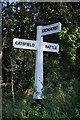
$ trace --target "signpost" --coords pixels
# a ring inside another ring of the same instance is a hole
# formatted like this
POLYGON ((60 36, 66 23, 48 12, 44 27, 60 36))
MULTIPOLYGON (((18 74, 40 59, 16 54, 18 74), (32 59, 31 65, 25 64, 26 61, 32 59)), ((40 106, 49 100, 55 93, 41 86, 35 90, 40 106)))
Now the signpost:
POLYGON ((30 40, 21 39, 17 38, 14 38, 13 41, 13 46, 16 48, 26 49, 37 50, 37 45, 36 41, 30 40))
POLYGON ((42 27, 42 36, 51 34, 60 32, 61 30, 61 23, 59 23, 61 22, 57 23, 45 26, 42 27))
POLYGON ((54 43, 43 42, 43 36, 46 35, 47 35, 59 32, 61 31, 61 23, 55 23, 55 24, 44 26, 37 26, 37 34, 36 41, 34 40, 30 40, 15 38, 13 40, 13 44, 14 48, 28 49, 32 50, 36 50, 36 56, 35 71, 35 81, 34 85, 35 91, 33 97, 33 99, 42 99, 44 98, 43 93, 43 51, 52 52, 58 52, 59 50, 59 45, 54 43))
POLYGON ((59 50, 59 45, 57 44, 45 42, 43 42, 43 51, 52 52, 58 52, 59 50))

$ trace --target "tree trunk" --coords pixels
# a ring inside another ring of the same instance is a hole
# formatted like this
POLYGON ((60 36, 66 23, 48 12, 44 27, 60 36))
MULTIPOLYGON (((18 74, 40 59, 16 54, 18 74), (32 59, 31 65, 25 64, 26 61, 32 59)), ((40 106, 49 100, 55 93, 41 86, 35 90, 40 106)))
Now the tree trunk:
POLYGON ((13 69, 12 58, 11 60, 11 68, 12 66, 11 70, 12 68, 11 73, 11 87, 12 93, 13 103, 14 101, 14 86, 13 73, 13 69))

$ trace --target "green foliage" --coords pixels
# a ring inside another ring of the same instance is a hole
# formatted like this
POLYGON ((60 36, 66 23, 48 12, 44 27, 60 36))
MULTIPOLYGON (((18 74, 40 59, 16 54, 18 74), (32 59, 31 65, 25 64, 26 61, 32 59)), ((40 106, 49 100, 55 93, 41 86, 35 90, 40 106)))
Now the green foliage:
POLYGON ((17 119, 24 118, 29 119, 29 118, 33 119, 38 118, 49 118, 53 119, 64 118, 62 119, 68 118, 66 119, 75 118, 79 118, 80 116, 80 110, 76 107, 78 106, 74 106, 69 100, 65 101, 63 102, 65 103, 60 103, 56 101, 53 95, 50 95, 46 96, 50 98, 49 99, 45 98, 47 99, 40 101, 35 101, 31 100, 32 98, 33 97, 29 98, 31 97, 26 97, 23 99, 19 101, 16 100, 15 103, 14 103, 10 101, 9 100, 6 104, 6 109, 5 107, 5 106, 4 106, 6 101, 4 99, 3 110, 3 118, 5 118, 5 117, 9 119, 12 118, 19 118, 17 119))
POLYGON ((3 4, 2 11, 3 25, 2 29, 3 45, 3 58, 2 60, 3 66, 2 70, 3 74, 3 81, 5 81, 1 84, 3 88, 3 118, 10 119, 15 118, 24 118, 28 119, 41 118, 47 118, 56 119, 61 118, 65 119, 76 118, 80 118, 80 107, 79 109, 80 104, 79 103, 80 99, 79 94, 80 88, 79 83, 80 85, 80 24, 79 17, 80 3, 54 3, 37 3, 22 2, 4 3, 3 1, 2 6, 3 4), (62 28, 61 32, 56 34, 45 36, 44 39, 45 42, 50 42, 59 43, 60 47, 59 53, 52 53, 44 52, 44 99, 39 101, 36 101, 32 99, 33 92, 34 88, 33 89, 34 78, 35 56, 35 51, 29 51, 21 49, 14 49, 12 45, 13 38, 17 37, 19 38, 32 39, 32 40, 36 39, 35 24, 38 19, 42 19, 44 21, 44 25, 50 24, 58 22, 61 22, 62 26, 62 28), (12 81, 13 79, 13 83, 14 99, 15 97, 14 103, 12 100, 12 81))

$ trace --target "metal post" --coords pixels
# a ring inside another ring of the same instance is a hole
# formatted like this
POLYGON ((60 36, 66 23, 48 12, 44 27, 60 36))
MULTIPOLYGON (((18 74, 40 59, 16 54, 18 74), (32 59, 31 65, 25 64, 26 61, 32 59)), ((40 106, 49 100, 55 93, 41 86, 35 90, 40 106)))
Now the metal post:
POLYGON ((37 41, 38 46, 37 44, 38 47, 36 53, 36 58, 35 71, 35 84, 34 82, 35 91, 33 97, 33 99, 43 99, 43 94, 42 96, 43 91, 42 93, 43 89, 43 37, 41 37, 42 30, 42 26, 40 25, 41 26, 37 26, 37 39, 36 37, 37 41))

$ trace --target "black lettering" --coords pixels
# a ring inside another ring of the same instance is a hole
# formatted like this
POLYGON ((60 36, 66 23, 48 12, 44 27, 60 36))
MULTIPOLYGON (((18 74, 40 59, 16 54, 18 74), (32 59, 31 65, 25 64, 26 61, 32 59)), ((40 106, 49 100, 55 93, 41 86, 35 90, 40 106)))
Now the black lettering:
POLYGON ((32 47, 36 46, 34 45, 36 44, 32 43, 32 47))
POLYGON ((49 48, 49 50, 51 46, 49 45, 45 45, 45 48, 49 48))
POLYGON ((47 28, 47 31, 50 31, 51 29, 52 28, 47 28))
POLYGON ((30 42, 29 45, 30 48, 32 46, 30 42))
POLYGON ((34 47, 36 45, 33 43, 26 43, 26 45, 30 47, 34 47))
POLYGON ((54 29, 56 29, 54 30, 58 29, 58 27, 57 25, 54 29))
POLYGON ((45 48, 53 49, 57 50, 57 46, 47 45, 45 45, 45 48))
POLYGON ((52 46, 52 49, 54 49, 54 46, 52 46))
POLYGON ((17 46, 18 45, 22 45, 22 42, 18 42, 17 46))
POLYGON ((55 46, 56 51, 57 50, 57 46, 55 46))
POLYGON ((57 46, 52 46, 52 50, 53 49, 57 50, 57 46))
POLYGON ((47 28, 42 30, 43 33, 46 32, 53 30, 54 30, 58 29, 58 26, 54 26, 56 27, 47 28))
POLYGON ((45 45, 45 48, 47 48, 47 45, 45 45))
POLYGON ((48 48, 47 44, 46 46, 45 44, 45 48, 48 48))
POLYGON ((34 47, 36 45, 33 43, 22 42, 16 41, 15 44, 18 45, 23 45, 24 46, 25 45, 30 47, 34 47))
POLYGON ((43 33, 48 31, 46 30, 48 29, 43 29, 42 31, 43 33))
POLYGON ((16 41, 15 44, 18 45, 18 41, 16 41))
POLYGON ((26 42, 23 42, 23 45, 26 45, 26 42))
POLYGON ((52 30, 54 30, 54 27, 52 27, 52 30))
POLYGON ((28 46, 30 46, 28 42, 27 45, 28 46))
POLYGON ((53 47, 51 46, 50 44, 49 48, 53 47))

